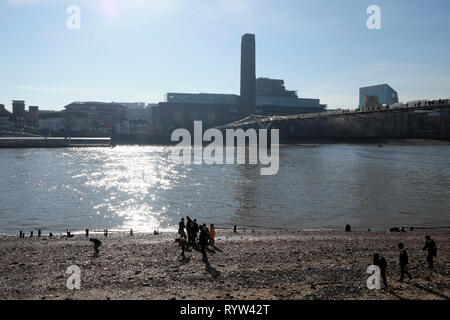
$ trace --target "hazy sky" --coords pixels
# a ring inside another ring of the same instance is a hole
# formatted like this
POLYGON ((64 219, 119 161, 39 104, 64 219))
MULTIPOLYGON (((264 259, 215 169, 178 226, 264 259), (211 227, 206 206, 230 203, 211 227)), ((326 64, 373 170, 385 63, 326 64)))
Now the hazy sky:
POLYGON ((359 87, 372 84, 387 83, 397 90, 401 101, 423 98, 450 97, 450 0, 291 0, 70 0, 0 0, 0 102, 11 108, 11 99, 24 99, 28 105, 39 105, 41 109, 61 109, 70 102, 87 100, 124 102, 129 101, 160 102, 167 91, 182 92, 239 93, 240 51, 240 36, 245 33, 255 33, 257 58, 256 72, 258 76, 284 79, 289 90, 298 90, 301 97, 319 98, 330 107, 357 107, 359 87), (81 7, 81 30, 69 30, 65 24, 69 16, 66 11, 72 3, 81 7), (381 30, 369 30, 366 25, 368 6, 374 4, 381 8, 381 30))

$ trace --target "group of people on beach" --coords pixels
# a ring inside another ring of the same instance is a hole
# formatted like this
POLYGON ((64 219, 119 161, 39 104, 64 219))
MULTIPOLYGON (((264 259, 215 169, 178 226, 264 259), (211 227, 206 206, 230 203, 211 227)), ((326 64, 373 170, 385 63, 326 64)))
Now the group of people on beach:
MULTIPOLYGON (((406 274, 411 281, 412 277, 408 269, 409 260, 407 251, 405 246, 401 241, 398 245, 399 251, 400 278, 399 281, 402 282, 406 274)), ((435 241, 428 235, 425 237, 426 241, 424 246, 421 251, 427 250, 427 256, 428 268, 433 269, 434 267, 434 259, 437 255, 437 246, 435 241)), ((388 286, 386 276, 387 262, 385 258, 379 255, 379 253, 375 253, 373 257, 373 264, 380 268, 381 278, 383 282, 385 289, 388 286)))
POLYGON ((193 247, 197 249, 200 244, 200 249, 204 261, 208 260, 207 259, 206 248, 209 245, 214 245, 215 241, 215 228, 214 224, 211 224, 209 229, 206 224, 198 224, 196 219, 192 219, 188 216, 186 216, 186 223, 183 217, 180 219, 178 231, 179 236, 176 240, 179 244, 182 250, 181 254, 184 259, 185 255, 185 250, 188 250, 193 247))

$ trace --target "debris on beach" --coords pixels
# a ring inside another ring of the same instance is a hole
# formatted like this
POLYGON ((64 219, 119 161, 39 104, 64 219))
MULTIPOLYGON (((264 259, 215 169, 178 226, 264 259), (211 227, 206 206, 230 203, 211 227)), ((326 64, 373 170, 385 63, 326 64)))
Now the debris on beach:
POLYGON ((393 227, 388 230, 391 232, 406 232, 404 227, 393 227))

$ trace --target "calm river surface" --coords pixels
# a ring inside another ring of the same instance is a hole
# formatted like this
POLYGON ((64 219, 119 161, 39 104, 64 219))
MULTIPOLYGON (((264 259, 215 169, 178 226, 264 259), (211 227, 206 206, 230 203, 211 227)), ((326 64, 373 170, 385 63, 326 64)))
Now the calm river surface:
POLYGON ((200 221, 228 227, 236 224, 240 226, 296 229, 325 228, 343 228, 348 222, 354 228, 386 228, 394 226, 441 227, 450 226, 450 145, 420 146, 388 146, 336 144, 331 145, 281 146, 279 174, 272 176, 261 176, 257 165, 178 165, 173 162, 170 146, 121 146, 112 148, 34 149, 0 149, 0 233, 17 234, 19 230, 28 231, 41 229, 45 232, 62 232, 68 228, 74 231, 88 229, 112 229, 144 231, 175 229, 180 217, 188 215, 200 221))

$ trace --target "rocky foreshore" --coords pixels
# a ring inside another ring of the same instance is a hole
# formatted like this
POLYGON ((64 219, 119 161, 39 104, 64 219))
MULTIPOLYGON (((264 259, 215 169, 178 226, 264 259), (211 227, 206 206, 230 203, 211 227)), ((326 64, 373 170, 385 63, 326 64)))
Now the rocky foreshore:
POLYGON ((179 246, 174 241, 176 234, 170 233, 160 235, 146 234, 136 234, 132 236, 125 234, 95 235, 102 243, 98 257, 94 255, 93 244, 82 234, 70 238, 62 236, 24 238, 0 236, 0 299, 284 299, 450 299, 450 230, 417 230, 408 232, 370 231, 250 231, 234 233, 229 230, 217 230, 216 247, 208 251, 208 263, 203 262, 201 252, 194 250, 186 253, 186 259, 181 259, 179 246), (372 254, 378 251, 388 262, 388 289, 370 290, 366 287, 368 265, 372 264, 372 254), (412 280, 399 281, 398 250, 397 245, 401 241, 408 247, 412 280), (436 240, 439 249, 435 270, 427 270, 426 253, 421 251, 426 233, 436 240), (66 286, 67 277, 66 270, 71 265, 77 265, 81 271, 81 290, 69 290, 66 286))

